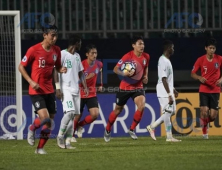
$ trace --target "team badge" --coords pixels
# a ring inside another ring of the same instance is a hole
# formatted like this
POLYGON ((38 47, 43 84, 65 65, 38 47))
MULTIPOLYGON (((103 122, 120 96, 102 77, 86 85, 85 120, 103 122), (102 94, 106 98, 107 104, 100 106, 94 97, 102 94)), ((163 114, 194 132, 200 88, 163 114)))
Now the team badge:
POLYGON ((120 60, 119 59, 118 64, 122 64, 123 62, 124 61, 120 60))
POLYGON ((52 56, 54 61, 58 60, 57 59, 57 55, 56 54, 52 54, 54 55, 52 56))
POLYGON ((27 61, 27 57, 25 55, 22 60, 22 62, 26 62, 27 61))
POLYGON ((219 65, 218 63, 215 63, 215 68, 218 69, 219 65))
POLYGON ((143 65, 146 65, 146 59, 143 60, 143 65))
POLYGON ((96 67, 95 73, 98 74, 99 73, 99 69, 97 68, 96 67))
POLYGON ((35 101, 35 107, 38 108, 40 107, 40 104, 38 100, 36 103, 35 101))

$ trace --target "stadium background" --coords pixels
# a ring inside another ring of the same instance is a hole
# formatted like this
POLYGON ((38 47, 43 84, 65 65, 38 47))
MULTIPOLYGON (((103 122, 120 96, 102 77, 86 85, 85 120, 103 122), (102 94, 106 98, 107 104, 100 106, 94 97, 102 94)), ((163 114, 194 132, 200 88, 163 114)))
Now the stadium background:
MULTIPOLYGON (((174 130, 174 134, 183 135, 191 134, 194 135, 200 135, 200 125, 197 118, 199 113, 198 94, 193 92, 198 92, 198 82, 191 79, 190 74, 193 65, 197 58, 205 53, 204 48, 204 43, 207 38, 212 37, 217 38, 218 44, 216 53, 222 55, 222 41, 221 37, 222 33, 221 29, 222 17, 221 12, 222 4, 221 0, 163 0, 90 0, 43 0, 39 1, 35 0, 4 0, 0 2, 0 10, 20 10, 21 14, 21 36, 22 56, 24 56, 27 49, 42 40, 42 34, 34 31, 41 28, 40 17, 49 12, 54 16, 55 23, 59 28, 59 37, 57 44, 62 49, 67 47, 67 39, 71 33, 80 33, 83 39, 82 48, 80 52, 82 59, 85 59, 84 48, 87 44, 92 43, 96 45, 98 49, 98 59, 104 63, 104 93, 99 93, 98 96, 101 108, 101 114, 97 121, 90 126, 86 126, 84 136, 87 137, 102 137, 106 121, 115 101, 115 94, 113 89, 119 85, 120 79, 112 71, 115 64, 123 55, 131 49, 130 39, 135 35, 142 35, 145 39, 145 52, 149 53, 151 57, 149 68, 149 83, 145 86, 146 92, 146 108, 144 116, 136 131, 138 135, 147 136, 145 126, 161 115, 158 101, 155 94, 155 87, 157 79, 157 62, 162 50, 162 43, 164 39, 169 39, 173 41, 175 45, 175 53, 172 57, 172 64, 174 69, 175 79, 175 87, 181 93, 177 101, 177 116, 172 116, 172 121, 174 130), (201 18, 191 17, 192 21, 187 20, 189 16, 198 13, 202 16, 203 22, 199 28, 193 27, 190 23, 195 23, 201 18), (170 20, 172 16, 176 17, 166 28, 165 26, 170 20), (198 29, 202 31, 199 33, 192 33, 198 29), (180 16, 183 16, 178 20, 175 19, 180 16), (181 32, 186 29, 186 33, 181 32)), ((130 100, 119 120, 114 126, 113 136, 126 136, 126 129, 131 123, 132 116, 135 110, 135 105, 130 100)), ((27 127, 32 121, 33 117, 33 113, 30 100, 27 94, 27 84, 23 79, 23 109, 25 113, 27 122, 25 123, 24 135, 27 131, 27 127)), ((210 135, 222 135, 222 131, 218 131, 222 123, 221 116, 211 125, 210 135)), ((56 135, 58 131, 60 120, 62 115, 61 104, 58 100, 58 113, 56 117, 55 128, 52 134, 56 135)), ((10 124, 6 121, 0 126, 0 135, 7 132, 2 127, 8 128, 10 124)), ((163 126, 156 131, 157 136, 164 135, 164 131, 163 126)), ((1 116, 3 118, 3 110, 0 110, 1 116)), ((85 110, 84 115, 89 113, 85 110)), ((13 128, 7 129, 13 131, 13 128)))

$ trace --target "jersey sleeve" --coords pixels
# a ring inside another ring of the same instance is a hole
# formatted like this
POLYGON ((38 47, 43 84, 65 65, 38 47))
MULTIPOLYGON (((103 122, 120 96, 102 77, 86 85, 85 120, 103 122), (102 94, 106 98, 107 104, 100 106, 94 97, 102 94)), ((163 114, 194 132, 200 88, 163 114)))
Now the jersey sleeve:
POLYGON ((98 63, 99 70, 101 73, 103 66, 103 64, 100 60, 98 63))
POLYGON ((61 53, 61 63, 64 67, 65 65, 65 63, 64 63, 66 56, 66 52, 62 50, 61 53))
POLYGON ((147 59, 146 66, 147 67, 148 67, 150 59, 150 55, 146 53, 145 54, 145 58, 147 59))
POLYGON ((220 69, 222 69, 222 56, 218 56, 220 57, 220 69))
POLYGON ((58 47, 56 47, 57 56, 58 56, 56 61, 55 64, 56 67, 61 67, 61 49, 58 47))
POLYGON ((119 69, 121 67, 124 62, 125 64, 125 60, 126 62, 128 58, 128 53, 126 54, 120 59, 116 65, 119 69))
POLYGON ((198 58, 194 65, 192 70, 191 73, 195 73, 199 70, 201 66, 200 65, 201 61, 200 60, 202 59, 198 58))
POLYGON ((34 47, 30 47, 27 51, 21 62, 21 64, 25 67, 32 62, 33 62, 34 58, 35 58, 34 53, 35 50, 34 47))
POLYGON ((162 60, 160 60, 158 64, 158 69, 159 75, 158 73, 159 77, 159 78, 163 79, 161 78, 166 77, 167 77, 167 63, 162 60))

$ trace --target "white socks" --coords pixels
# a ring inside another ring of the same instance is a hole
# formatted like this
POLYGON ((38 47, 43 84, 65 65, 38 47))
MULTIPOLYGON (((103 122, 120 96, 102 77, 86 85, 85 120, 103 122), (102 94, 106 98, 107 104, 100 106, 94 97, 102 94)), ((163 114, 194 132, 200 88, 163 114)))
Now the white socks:
POLYGON ((165 112, 164 116, 165 114, 164 120, 165 128, 168 140, 170 138, 172 138, 172 131, 171 118, 171 114, 166 112, 165 112))
POLYGON ((59 135, 60 136, 64 136, 64 135, 66 132, 68 128, 68 125, 71 120, 72 124, 74 122, 72 121, 74 116, 74 113, 72 112, 68 112, 66 113, 65 113, 61 121, 59 132, 58 136, 59 135))

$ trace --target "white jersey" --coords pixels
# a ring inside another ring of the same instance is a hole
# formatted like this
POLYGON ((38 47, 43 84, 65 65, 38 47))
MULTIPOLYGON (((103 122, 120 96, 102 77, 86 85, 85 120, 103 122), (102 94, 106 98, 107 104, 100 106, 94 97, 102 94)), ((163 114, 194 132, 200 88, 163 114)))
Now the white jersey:
POLYGON ((63 91, 63 89, 69 90, 71 94, 76 95, 80 94, 79 93, 79 72, 83 70, 84 69, 82 65, 80 55, 77 53, 72 54, 70 53, 66 50, 62 50, 61 53, 61 62, 64 67, 67 67, 67 73, 64 73, 60 74, 59 78, 60 80, 61 91, 63 91))
POLYGON ((167 92, 164 87, 162 80, 163 77, 167 77, 166 78, 169 88, 171 95, 173 95, 174 85, 173 70, 172 65, 169 59, 167 58, 163 55, 159 58, 158 65, 158 80, 156 88, 157 93, 157 97, 167 97, 169 96, 167 92))

